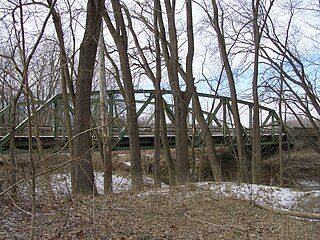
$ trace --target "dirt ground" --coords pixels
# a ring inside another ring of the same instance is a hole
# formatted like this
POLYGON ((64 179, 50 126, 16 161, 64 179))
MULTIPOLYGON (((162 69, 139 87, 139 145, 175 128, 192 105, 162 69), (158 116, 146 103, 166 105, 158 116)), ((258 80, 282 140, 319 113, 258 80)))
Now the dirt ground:
MULTIPOLYGON (((304 148, 297 151, 287 152, 284 155, 284 181, 285 187, 288 187, 305 190, 320 190, 320 154, 316 152, 311 148, 304 148)), ((279 171, 279 159, 276 153, 266 158, 263 162, 264 170, 266 177, 265 182, 266 184, 275 185, 278 183, 279 171)))
MULTIPOLYGON (((196 188, 192 183, 186 186, 155 191, 149 188, 141 192, 132 192, 116 193, 109 196, 78 196, 71 200, 64 196, 45 193, 38 194, 35 224, 36 239, 114 239, 118 240, 133 239, 149 240, 154 239, 252 239, 319 239, 320 233, 320 221, 310 220, 293 217, 283 214, 278 214, 265 210, 260 209, 243 200, 214 196, 210 191, 196 188)), ((31 220, 31 208, 30 195, 27 190, 14 201, 5 195, 0 198, 0 239, 29 239, 31 220)), ((318 155, 302 151, 291 156, 290 163, 286 162, 286 176, 287 182, 300 189, 302 180, 320 182, 320 160, 318 155)), ((309 203, 309 210, 315 212, 320 212, 320 199, 315 199, 313 203, 309 203)), ((273 158, 265 165, 274 172, 269 175, 274 177, 277 167, 273 158)), ((118 155, 122 162, 126 160, 125 155, 118 155)), ((121 171, 128 171, 121 164, 121 171)), ((146 161, 150 157, 145 157, 146 161)))
MULTIPOLYGON (((36 223, 36 239, 175 239, 318 239, 320 232, 320 222, 294 218, 286 215, 277 214, 251 206, 249 202, 240 200, 213 197, 210 192, 196 190, 190 186, 173 189, 166 193, 121 193, 106 197, 102 196, 94 198, 90 197, 79 198, 69 202, 64 199, 42 199, 38 201, 36 223)), ((26 201, 16 203, 24 212, 11 203, 1 205, 0 230, 0 239, 28 239, 31 216, 26 211, 30 211, 30 205, 26 201)))

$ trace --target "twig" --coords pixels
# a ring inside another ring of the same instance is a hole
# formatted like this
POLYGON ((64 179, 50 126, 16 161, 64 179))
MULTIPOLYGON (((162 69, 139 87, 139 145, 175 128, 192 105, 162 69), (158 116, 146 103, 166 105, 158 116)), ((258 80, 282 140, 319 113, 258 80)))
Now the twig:
POLYGON ((11 194, 7 194, 10 199, 15 207, 17 208, 21 211, 28 215, 34 215, 32 213, 25 210, 20 207, 16 204, 14 200, 10 195, 11 194))

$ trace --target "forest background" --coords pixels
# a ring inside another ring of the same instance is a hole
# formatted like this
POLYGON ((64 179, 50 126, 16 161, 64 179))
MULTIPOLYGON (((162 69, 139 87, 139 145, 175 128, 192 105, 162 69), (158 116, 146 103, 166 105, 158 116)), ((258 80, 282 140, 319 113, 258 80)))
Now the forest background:
MULTIPOLYGON (((166 0, 121 2, 117 0, 105 1, 92 0, 86 1, 1 1, 0 66, 1 95, 0 108, 10 107, 10 114, 0 118, 2 128, 10 132, 10 158, 7 162, 10 167, 8 184, 0 180, 2 192, 11 191, 15 196, 17 183, 23 178, 18 174, 14 138, 18 123, 17 112, 19 101, 26 102, 27 127, 30 138, 39 128, 42 120, 37 114, 37 105, 39 101, 45 102, 58 93, 63 95, 64 121, 68 139, 69 159, 62 165, 70 170, 73 193, 97 193, 94 183, 91 142, 93 132, 101 137, 101 151, 105 180, 105 193, 112 192, 112 163, 108 127, 116 119, 108 119, 106 90, 119 89, 125 101, 125 118, 127 122, 130 147, 132 189, 141 189, 143 185, 138 120, 134 89, 154 88, 156 94, 154 127, 155 145, 153 169, 156 186, 160 186, 160 155, 162 142, 171 185, 187 183, 191 178, 189 156, 187 118, 188 108, 192 102, 193 114, 204 136, 210 136, 210 127, 202 112, 205 105, 198 96, 197 92, 205 92, 215 95, 230 97, 237 149, 233 153, 237 162, 238 182, 263 182, 259 104, 275 108, 279 118, 279 135, 294 126, 311 128, 316 137, 320 138, 319 123, 320 105, 318 96, 319 42, 319 1, 266 1, 258 0, 233 2, 229 1, 182 1, 166 0), (176 147, 174 154, 168 150, 166 129, 168 124, 162 103, 162 89, 172 90, 175 121, 171 123, 175 127, 176 147), (243 130, 243 121, 238 102, 241 98, 253 102, 252 148, 251 152, 246 151, 243 130), (99 90, 101 99, 100 112, 100 126, 92 127, 90 98, 92 90, 99 90), (70 102, 74 107, 74 116, 68 110, 70 102)), ((30 141, 27 176, 32 180, 35 189, 37 175, 42 174, 37 168, 46 158, 38 140, 35 152, 30 141)), ((224 180, 213 137, 205 137, 206 152, 214 180, 219 182, 224 180)), ((279 183, 283 185, 282 143, 279 139, 279 183)), ((312 142, 312 147, 320 153, 319 140, 312 142)), ((49 172, 59 166, 50 166, 49 172)))

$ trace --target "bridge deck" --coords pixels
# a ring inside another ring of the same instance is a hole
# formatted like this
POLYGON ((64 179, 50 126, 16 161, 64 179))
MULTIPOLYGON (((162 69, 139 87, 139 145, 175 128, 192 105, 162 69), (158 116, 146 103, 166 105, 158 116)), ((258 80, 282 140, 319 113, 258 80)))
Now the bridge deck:
MULTIPOLYGON (((64 147, 66 149, 69 147, 67 146, 68 138, 65 136, 61 136, 45 135, 40 137, 41 143, 43 149, 47 149, 58 150, 64 147)), ((113 150, 120 150, 129 149, 129 135, 124 135, 120 140, 118 135, 114 135, 111 141, 114 145, 113 150)), ((139 136, 140 144, 141 149, 147 149, 154 148, 154 142, 155 138, 153 134, 143 134, 139 136)), ((233 144, 235 144, 235 140, 232 136, 227 138, 221 133, 217 133, 212 135, 216 144, 219 146, 227 146, 233 144)), ((29 146, 29 138, 30 137, 26 136, 19 135, 15 137, 15 145, 17 150, 28 150, 29 146)), ((267 134, 261 135, 261 145, 278 145, 279 135, 275 140, 275 135, 267 134)), ((170 147, 175 147, 175 134, 168 134, 167 136, 169 143, 170 147)), ((196 147, 202 146, 203 142, 201 137, 195 135, 194 142, 196 147)), ((7 152, 9 149, 9 143, 2 147, 2 152, 7 152)), ((35 136, 33 136, 33 146, 35 149, 37 145, 35 136)), ((192 139, 192 135, 189 135, 189 145, 191 146, 192 139)), ((246 145, 251 145, 251 143, 247 141, 246 145)), ((286 136, 283 136, 283 140, 286 140, 286 136)), ((0 139, 4 137, 0 136, 0 139)), ((96 143, 94 147, 97 147, 96 143)))

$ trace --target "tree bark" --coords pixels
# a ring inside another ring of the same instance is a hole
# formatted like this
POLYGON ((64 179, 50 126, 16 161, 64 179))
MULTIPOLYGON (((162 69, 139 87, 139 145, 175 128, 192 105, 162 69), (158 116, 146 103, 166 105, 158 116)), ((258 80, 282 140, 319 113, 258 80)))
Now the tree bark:
POLYGON ((160 170, 160 165, 161 145, 160 147, 161 141, 160 135, 161 133, 160 129, 161 127, 161 111, 162 99, 161 95, 160 84, 157 84, 157 86, 155 90, 155 95, 156 93, 155 99, 156 103, 155 104, 155 113, 154 132, 154 136, 155 134, 154 141, 154 158, 153 163, 154 183, 155 187, 161 187, 160 170))
POLYGON ((253 137, 252 146, 252 183, 257 183, 261 181, 262 169, 261 160, 262 162, 261 149, 260 125, 259 114, 259 104, 258 87, 259 65, 259 59, 260 39, 261 39, 259 30, 258 19, 258 15, 260 0, 252 0, 253 22, 254 44, 254 59, 253 66, 254 68, 252 84, 253 100, 253 120, 252 133, 253 137))
POLYGON ((92 81, 97 49, 101 23, 101 13, 104 3, 102 0, 89 0, 87 4, 87 14, 85 32, 83 40, 80 47, 80 53, 78 69, 78 76, 76 84, 75 122, 74 130, 75 140, 75 155, 76 159, 75 163, 75 176, 76 180, 74 193, 93 194, 91 193, 98 194, 95 186, 91 155, 91 135, 90 131, 91 113, 90 109, 91 101, 90 99, 91 95, 92 81))
MULTIPOLYGON (((52 16, 54 25, 58 40, 60 51, 60 67, 61 85, 61 89, 63 104, 64 120, 68 138, 69 156, 69 160, 74 160, 74 145, 72 127, 71 119, 69 109, 69 97, 67 87, 68 82, 72 82, 71 79, 69 69, 68 59, 65 47, 64 36, 62 25, 61 18, 59 14, 56 10, 54 4, 53 6, 52 0, 47 0, 52 12, 52 16)), ((75 183, 76 183, 74 170, 74 164, 71 164, 70 170, 71 180, 71 189, 75 189, 75 183)), ((74 92, 72 90, 71 94, 73 99, 75 100, 74 92)))
POLYGON ((234 120, 236 133, 236 137, 237 153, 239 169, 239 182, 249 182, 248 166, 242 130, 242 125, 240 120, 240 116, 238 106, 237 95, 234 78, 231 66, 229 61, 224 37, 219 24, 219 17, 218 8, 216 0, 212 0, 213 11, 214 15, 214 28, 217 34, 219 50, 221 57, 222 62, 225 68, 226 74, 228 79, 231 98, 232 106, 232 112, 234 120))
POLYGON ((99 68, 100 90, 100 115, 101 127, 102 149, 102 159, 104 174, 104 193, 105 195, 113 191, 112 182, 112 158, 111 147, 108 123, 108 111, 107 107, 106 80, 105 64, 104 51, 103 25, 103 24, 101 24, 101 30, 99 40, 99 68))
POLYGON ((107 26, 112 36, 117 47, 120 61, 122 75, 124 88, 125 99, 127 110, 128 131, 129 137, 130 150, 131 166, 131 170, 132 186, 134 190, 138 190, 143 187, 143 183, 141 161, 141 156, 139 136, 139 131, 137 117, 135 98, 134 93, 134 89, 128 56, 128 39, 122 11, 120 2, 117 0, 112 0, 111 2, 114 13, 115 21, 115 27, 114 27, 108 14, 105 8, 103 16, 107 26))
POLYGON ((183 93, 180 88, 178 73, 179 68, 178 43, 175 19, 175 1, 165 0, 165 4, 167 16, 168 24, 168 31, 170 43, 169 45, 167 41, 165 35, 166 35, 162 15, 160 10, 159 18, 160 30, 160 35, 164 57, 166 62, 167 72, 168 70, 168 76, 173 94, 174 99, 175 121, 175 131, 176 153, 176 179, 178 184, 182 184, 188 181, 189 175, 189 162, 187 126, 187 122, 186 120, 187 116, 188 106, 190 102, 192 94, 187 90, 183 93))
POLYGON ((160 147, 161 141, 161 115, 164 114, 163 109, 162 103, 161 85, 160 87, 161 81, 161 53, 158 26, 158 7, 157 0, 154 0, 154 11, 153 15, 154 29, 155 46, 156 54, 156 75, 153 82, 155 89, 155 116, 154 131, 155 139, 154 162, 154 169, 155 187, 161 187, 160 170, 160 165, 161 145, 160 147))
POLYGON ((214 142, 209 128, 203 115, 200 102, 197 94, 193 76, 193 67, 194 45, 193 20, 192 0, 186 0, 187 27, 188 49, 186 64, 186 73, 184 79, 188 87, 187 89, 192 92, 192 100, 194 109, 194 113, 197 120, 203 133, 204 137, 204 142, 206 143, 207 153, 211 168, 215 181, 220 182, 222 179, 220 165, 217 155, 214 142))
POLYGON ((11 105, 10 114, 9 120, 10 120, 10 167, 9 174, 10 172, 9 182, 12 187, 11 193, 12 196, 14 199, 17 193, 17 188, 15 184, 17 179, 17 168, 16 157, 15 150, 16 152, 15 140, 16 130, 15 132, 16 124, 17 106, 17 102, 22 92, 22 84, 17 95, 15 96, 11 105))
MULTIPOLYGON (((169 175, 169 182, 170 186, 175 185, 176 183, 176 168, 175 163, 172 157, 169 142, 167 136, 167 127, 164 110, 163 105, 159 105, 160 109, 159 110, 161 114, 160 116, 161 120, 161 137, 164 149, 164 153, 166 161, 168 167, 169 175)), ((161 96, 161 100, 163 103, 163 100, 161 96)))
MULTIPOLYGON (((174 186, 175 182, 175 166, 174 162, 172 158, 169 144, 167 136, 167 132, 166 123, 163 104, 163 100, 160 86, 161 80, 161 52, 159 30, 159 19, 160 9, 161 9, 159 0, 155 0, 153 12, 154 12, 153 21, 154 25, 153 30, 155 45, 155 51, 156 55, 155 58, 156 68, 154 73, 150 66, 146 57, 141 47, 137 36, 132 24, 130 14, 127 8, 124 8, 127 16, 128 22, 128 27, 131 33, 144 67, 147 76, 149 77, 153 84, 155 89, 155 97, 156 101, 155 112, 155 132, 154 130, 155 138, 154 166, 154 171, 155 179, 159 178, 160 170, 158 167, 160 159, 160 145, 161 139, 164 150, 164 153, 169 173, 169 184, 174 186)), ((141 15, 141 20, 147 27, 149 23, 145 21, 141 15)), ((159 181, 155 180, 155 184, 159 186, 159 181)))

